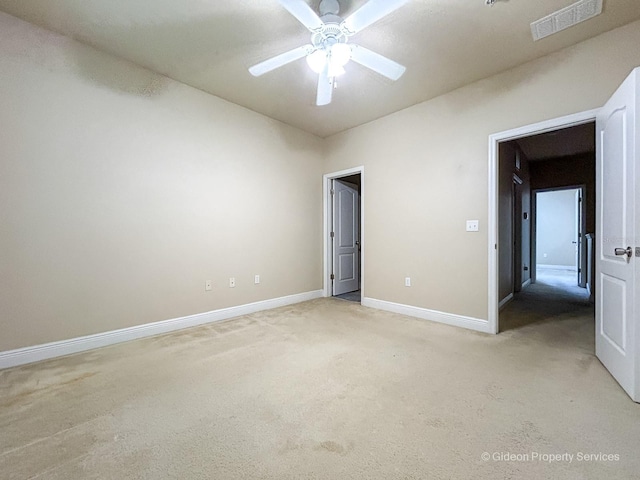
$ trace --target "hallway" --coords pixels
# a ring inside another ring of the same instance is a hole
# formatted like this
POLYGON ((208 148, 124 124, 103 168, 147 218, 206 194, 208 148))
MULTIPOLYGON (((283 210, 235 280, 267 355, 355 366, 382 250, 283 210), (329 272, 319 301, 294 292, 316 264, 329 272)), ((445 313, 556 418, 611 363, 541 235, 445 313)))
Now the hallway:
POLYGON ((586 289, 578 287, 575 272, 556 270, 539 270, 537 277, 537 282, 528 286, 513 299, 500 313, 500 333, 517 336, 531 336, 552 343, 563 343, 569 348, 573 348, 594 354, 595 350, 594 327, 594 304, 589 302, 589 297, 586 289))

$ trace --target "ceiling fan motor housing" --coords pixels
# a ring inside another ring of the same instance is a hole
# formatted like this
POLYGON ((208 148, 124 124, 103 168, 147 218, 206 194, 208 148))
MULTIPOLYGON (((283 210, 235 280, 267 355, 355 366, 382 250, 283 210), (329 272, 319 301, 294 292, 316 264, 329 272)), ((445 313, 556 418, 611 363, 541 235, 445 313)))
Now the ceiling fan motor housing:
POLYGON ((338 0, 321 0, 319 6, 319 10, 321 17, 323 17, 328 14, 338 15, 340 10, 340 6, 338 0))
POLYGON ((341 17, 335 17, 337 21, 330 21, 330 23, 323 17, 325 23, 321 29, 311 35, 311 42, 314 47, 319 48, 329 48, 333 45, 339 43, 346 43, 347 37, 339 26, 342 21, 341 17))

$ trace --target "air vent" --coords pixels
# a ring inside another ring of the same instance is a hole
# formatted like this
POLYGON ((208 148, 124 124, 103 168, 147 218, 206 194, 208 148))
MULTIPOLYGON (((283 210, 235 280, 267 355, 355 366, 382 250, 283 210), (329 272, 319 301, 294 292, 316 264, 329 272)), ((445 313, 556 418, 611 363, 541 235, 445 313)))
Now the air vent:
POLYGON ((534 41, 539 40, 594 17, 602 13, 603 0, 581 0, 573 4, 536 21, 531 24, 531 28, 534 41))

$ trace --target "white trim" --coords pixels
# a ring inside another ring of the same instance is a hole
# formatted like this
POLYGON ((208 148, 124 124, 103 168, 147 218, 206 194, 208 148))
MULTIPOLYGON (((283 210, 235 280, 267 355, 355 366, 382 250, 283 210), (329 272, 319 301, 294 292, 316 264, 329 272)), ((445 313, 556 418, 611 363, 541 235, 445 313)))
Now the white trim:
POLYGON ((172 319, 91 335, 55 342, 0 352, 0 369, 7 368, 76 353, 142 338, 224 320, 261 311, 303 302, 322 297, 322 290, 317 290, 228 308, 172 319))
POLYGON ((489 328, 489 322, 485 320, 432 310, 370 298, 363 297, 362 302, 363 306, 405 315, 435 322, 468 329, 486 333, 492 333, 489 328))
POLYGON ((512 301, 514 297, 514 293, 510 293, 503 299, 498 303, 498 310, 502 309, 503 307, 511 301, 512 301))
POLYGON ((526 288, 527 287, 532 283, 531 278, 528 279, 524 282, 522 284, 522 289, 526 288))
POLYGON ((488 273, 489 277, 488 286, 488 320, 490 332, 496 334, 498 333, 498 318, 499 314, 498 297, 498 224, 497 216, 498 210, 498 177, 499 173, 498 166, 498 140, 493 135, 489 137, 489 190, 488 194, 489 200, 488 229, 488 245, 489 249, 488 262, 488 273))
POLYGON ((537 264, 537 268, 541 270, 556 270, 569 271, 577 273, 577 267, 574 265, 563 265, 541 264, 537 264))
POLYGON ((498 286, 498 257, 497 252, 498 238, 498 163, 499 143, 519 138, 595 121, 599 109, 594 109, 525 126, 493 134, 488 137, 489 176, 488 183, 489 190, 488 195, 489 202, 488 209, 488 246, 489 250, 488 281, 488 315, 489 331, 497 335, 499 329, 498 286))
MULTIPOLYGON (((330 265, 332 261, 329 243, 329 236, 331 229, 330 221, 331 221, 329 196, 330 182, 335 179, 356 174, 360 174, 360 197, 364 200, 364 166, 361 166, 323 175, 323 288, 322 292, 324 297, 331 297, 330 265)), ((365 233, 364 201, 360 201, 360 259, 361 263, 360 280, 360 286, 361 294, 364 299, 365 285, 365 250, 366 246, 365 233)))

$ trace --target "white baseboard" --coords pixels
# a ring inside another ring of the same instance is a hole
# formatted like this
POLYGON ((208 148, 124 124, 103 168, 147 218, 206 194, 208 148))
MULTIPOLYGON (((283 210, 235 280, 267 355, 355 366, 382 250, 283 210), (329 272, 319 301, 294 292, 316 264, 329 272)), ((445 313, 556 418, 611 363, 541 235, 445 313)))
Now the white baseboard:
POLYGON ((577 268, 574 264, 574 266, 570 265, 562 265, 542 264, 538 264, 537 263, 536 268, 540 270, 556 270, 577 272, 577 268))
POLYGON ((502 308, 508 303, 513 300, 515 294, 511 293, 508 295, 503 299, 499 302, 498 307, 499 311, 502 308))
POLYGON ((7 368, 76 353, 142 338, 166 333, 196 326, 220 321, 278 307, 299 303, 322 297, 323 291, 317 290, 228 308, 172 319, 81 337, 7 351, 0 352, 0 369, 7 368))
POLYGON ((361 302, 363 306, 401 314, 450 325, 469 329, 486 333, 492 333, 489 328, 489 322, 485 320, 432 310, 370 298, 364 297, 361 302))
POLYGON ((521 287, 524 289, 525 288, 531 284, 532 282, 530 278, 528 279, 524 282, 523 282, 521 287))

